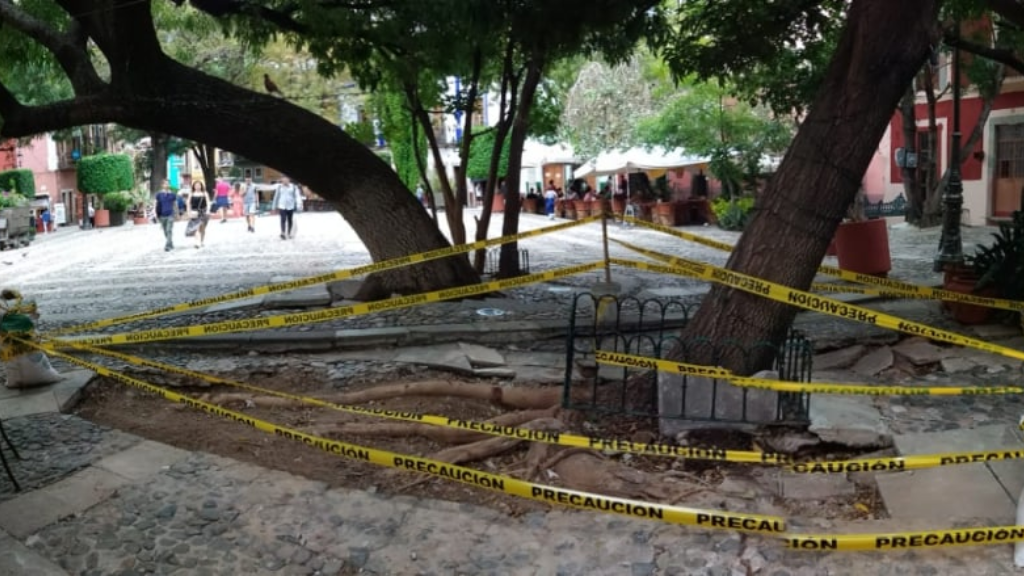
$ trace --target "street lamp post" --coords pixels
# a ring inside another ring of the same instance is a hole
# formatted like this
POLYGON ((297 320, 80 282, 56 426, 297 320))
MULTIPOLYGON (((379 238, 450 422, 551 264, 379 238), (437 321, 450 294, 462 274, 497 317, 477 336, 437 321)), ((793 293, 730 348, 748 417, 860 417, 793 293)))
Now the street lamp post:
MULTIPOLYGON (((954 46, 952 71, 953 91, 953 130, 951 139, 949 179, 943 195, 944 215, 939 251, 934 262, 934 271, 941 272, 964 262, 961 232, 961 217, 963 201, 963 189, 960 165, 961 145, 960 118, 961 89, 960 74, 960 49, 954 46)), ((954 23, 959 37, 959 19, 954 23)))

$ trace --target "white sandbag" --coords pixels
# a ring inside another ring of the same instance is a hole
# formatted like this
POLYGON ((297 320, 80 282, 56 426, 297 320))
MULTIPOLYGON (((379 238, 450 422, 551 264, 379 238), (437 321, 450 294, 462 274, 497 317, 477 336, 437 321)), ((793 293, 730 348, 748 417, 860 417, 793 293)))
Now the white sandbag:
POLYGON ((42 352, 36 351, 21 355, 5 363, 6 377, 6 387, 11 388, 21 388, 46 385, 61 381, 62 377, 51 365, 47 356, 42 352))

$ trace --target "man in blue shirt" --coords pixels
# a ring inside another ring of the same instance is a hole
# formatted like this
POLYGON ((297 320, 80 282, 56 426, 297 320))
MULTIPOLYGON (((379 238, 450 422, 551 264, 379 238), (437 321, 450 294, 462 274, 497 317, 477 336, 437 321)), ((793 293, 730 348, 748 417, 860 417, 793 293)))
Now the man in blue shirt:
POLYGON ((156 195, 156 211, 157 217, 162 227, 165 237, 165 251, 169 251, 173 249, 173 225, 175 218, 175 212, 177 197, 174 193, 170 191, 168 182, 165 178, 162 182, 161 190, 156 195))

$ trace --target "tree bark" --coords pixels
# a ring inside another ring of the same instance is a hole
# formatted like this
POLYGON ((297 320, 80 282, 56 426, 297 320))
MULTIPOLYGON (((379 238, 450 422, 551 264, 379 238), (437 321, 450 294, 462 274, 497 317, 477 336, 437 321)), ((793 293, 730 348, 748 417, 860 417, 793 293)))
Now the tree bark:
POLYGON ((410 105, 414 121, 418 121, 425 133, 430 151, 433 156, 439 182, 446 209, 445 214, 454 244, 463 244, 466 240, 465 228, 461 209, 456 204, 454 193, 446 171, 439 144, 429 115, 417 93, 416 88, 411 86, 406 86, 405 91, 407 100, 410 105))
POLYGON ((924 88, 928 121, 927 136, 929 153, 927 159, 919 159, 919 165, 923 162, 922 167, 924 171, 923 176, 919 174, 919 178, 923 177, 924 199, 922 216, 918 224, 922 227, 929 227, 938 225, 942 221, 941 195, 935 185, 935 175, 938 159, 937 145, 938 141, 938 128, 936 114, 937 97, 934 90, 933 77, 930 67, 926 66, 924 70, 924 88))
MULTIPOLYGON (((542 76, 543 64, 539 57, 535 57, 527 66, 518 103, 518 108, 511 128, 508 167, 505 180, 506 188, 502 235, 506 236, 518 233, 520 210, 520 182, 523 150, 529 128, 529 120, 536 91, 542 76)), ((521 275, 518 244, 513 242, 502 245, 500 249, 499 269, 498 276, 503 279, 521 275)))
MULTIPOLYGON (((113 122, 145 130, 171 134, 214 146, 281 170, 316 191, 335 206, 359 236, 375 261, 446 247, 449 243, 395 173, 379 157, 328 121, 281 98, 250 91, 185 66, 167 57, 161 50, 152 21, 151 2, 135 0, 57 0, 64 10, 73 17, 110 63, 110 83, 99 89, 78 91, 74 99, 38 107, 22 106, 0 85, 0 114, 3 118, 0 136, 20 137, 72 126, 113 122)), ((420 292, 479 282, 479 277, 461 256, 414 265, 374 276, 380 294, 420 292)))
MULTIPOLYGON (((908 86, 907 90, 900 102, 900 111, 902 123, 902 131, 904 143, 905 158, 909 158, 912 154, 916 154, 916 119, 915 108, 916 92, 913 80, 908 86)), ((909 162, 905 162, 901 170, 904 192, 908 202, 906 220, 913 224, 919 223, 923 214, 924 204, 924 197, 917 183, 917 168, 909 166, 909 162)))
POLYGON ((170 137, 165 134, 151 131, 150 136, 151 143, 150 156, 150 179, 149 186, 151 194, 154 194, 162 188, 162 183, 167 177, 168 144, 170 137))
MULTIPOLYGON (((726 267, 783 285, 808 289, 834 232, 855 195, 874 152, 905 89, 939 37, 937 22, 938 0, 853 0, 848 11, 847 23, 818 94, 781 165, 755 206, 754 216, 729 259, 726 267)), ((715 284, 683 334, 684 338, 708 337, 712 342, 737 341, 751 345, 758 342, 782 343, 797 310, 790 306, 715 284)), ((721 366, 744 373, 771 365, 772 353, 761 347, 750 365, 738 352, 717 360, 721 366)), ((708 364, 713 360, 709 354, 694 359, 708 364)), ((679 359, 682 351, 677 348, 672 354, 679 359)))

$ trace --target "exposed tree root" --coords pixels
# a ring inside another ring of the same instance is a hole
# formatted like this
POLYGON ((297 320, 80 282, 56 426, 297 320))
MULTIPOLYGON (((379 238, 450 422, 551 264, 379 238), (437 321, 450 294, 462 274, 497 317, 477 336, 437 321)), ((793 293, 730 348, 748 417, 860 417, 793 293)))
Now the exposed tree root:
POLYGON ((562 484, 573 489, 626 498, 635 498, 661 502, 676 503, 689 496, 706 489, 703 487, 684 484, 660 474, 651 474, 602 457, 594 453, 576 449, 566 456, 554 462, 550 467, 561 479, 562 484))
MULTIPOLYGON (((562 399, 562 388, 516 388, 470 383, 439 381, 425 381, 415 383, 381 386, 355 392, 341 394, 323 398, 324 401, 347 405, 357 405, 400 397, 417 396, 445 396, 488 401, 505 407, 524 410, 546 409, 560 404, 562 399)), ((257 406, 274 407, 286 407, 303 405, 300 401, 272 396, 260 396, 250 393, 227 392, 203 395, 200 399, 217 404, 222 404, 248 401, 257 406)), ((589 391, 580 391, 578 400, 585 401, 589 396, 589 391)))
MULTIPOLYGON (((344 437, 351 436, 373 436, 396 437, 421 436, 441 443, 454 444, 461 444, 493 438, 491 435, 467 430, 416 423, 390 422, 354 423, 344 423, 329 427, 318 428, 321 432, 344 437)), ((553 418, 557 411, 557 406, 542 410, 528 410, 499 415, 485 421, 496 425, 521 427, 524 423, 543 418, 553 418)))

